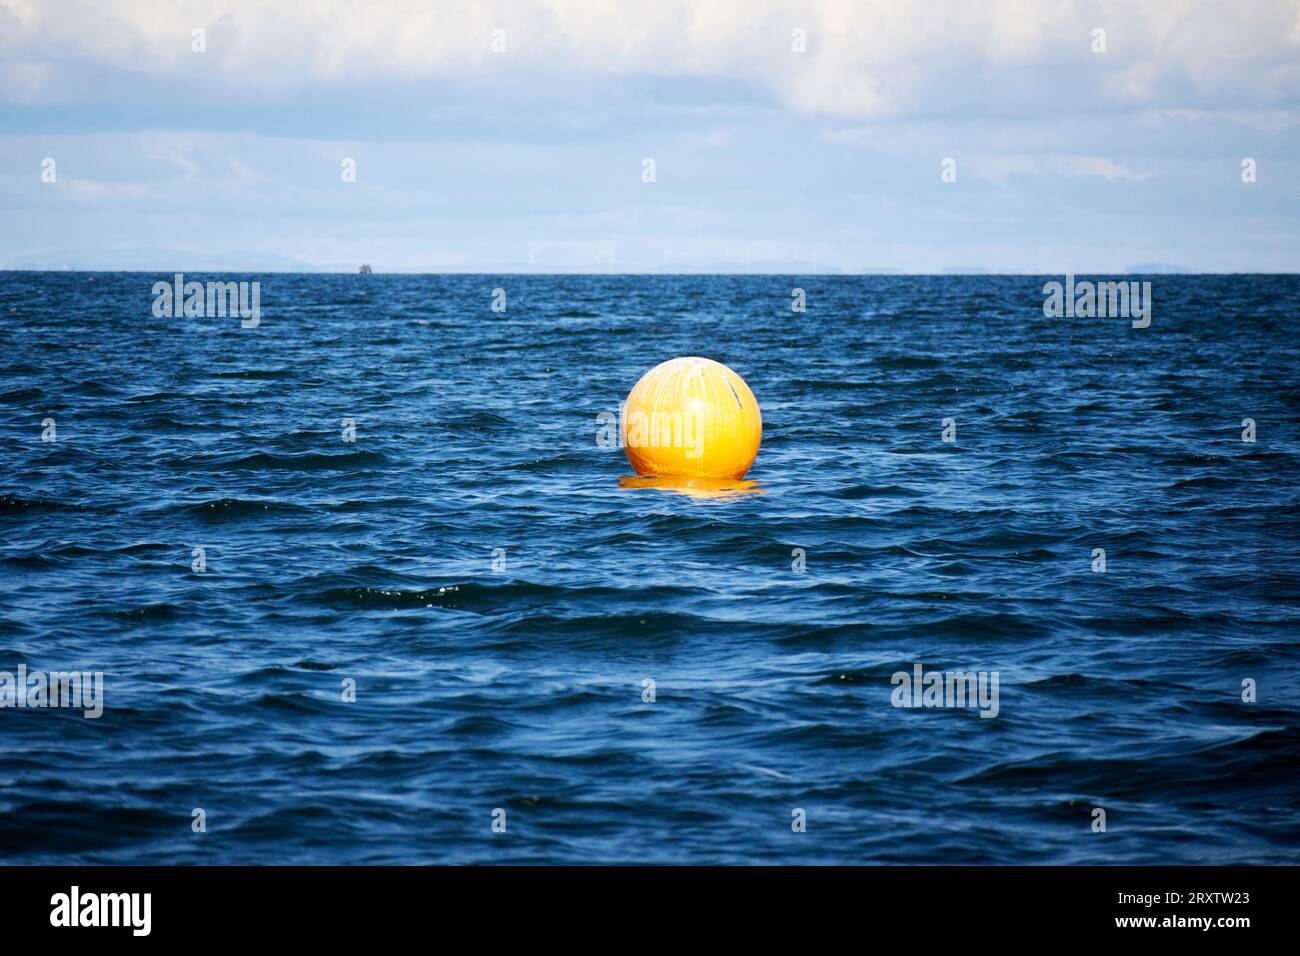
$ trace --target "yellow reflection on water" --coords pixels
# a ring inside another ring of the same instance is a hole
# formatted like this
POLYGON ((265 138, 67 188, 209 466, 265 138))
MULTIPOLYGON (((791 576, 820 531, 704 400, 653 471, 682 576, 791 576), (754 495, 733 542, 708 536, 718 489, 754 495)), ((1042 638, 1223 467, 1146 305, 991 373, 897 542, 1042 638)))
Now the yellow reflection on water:
POLYGON ((629 476, 619 477, 619 488, 651 488, 686 495, 694 498, 711 499, 724 499, 750 493, 765 493, 755 480, 673 477, 629 476))

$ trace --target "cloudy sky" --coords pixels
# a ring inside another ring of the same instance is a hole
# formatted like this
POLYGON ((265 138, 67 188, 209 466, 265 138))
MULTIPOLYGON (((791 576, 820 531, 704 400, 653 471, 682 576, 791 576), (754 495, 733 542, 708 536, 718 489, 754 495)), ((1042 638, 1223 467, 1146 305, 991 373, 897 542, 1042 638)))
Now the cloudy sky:
POLYGON ((352 0, 0 0, 0 268, 351 269, 366 261, 378 271, 571 271, 1116 272, 1149 262, 1202 271, 1300 271, 1300 3, 1295 0, 821 0, 482 0, 367 3, 352 0), (1242 182, 1246 158, 1255 160, 1256 182, 1242 182), (355 182, 344 181, 345 160, 355 161, 355 182))

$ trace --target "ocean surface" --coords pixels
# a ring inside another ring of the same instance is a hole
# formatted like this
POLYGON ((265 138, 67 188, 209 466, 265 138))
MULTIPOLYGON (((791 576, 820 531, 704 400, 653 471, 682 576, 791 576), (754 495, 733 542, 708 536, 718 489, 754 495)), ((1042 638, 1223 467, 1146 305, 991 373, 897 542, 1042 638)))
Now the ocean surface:
POLYGON ((171 274, 0 273, 0 670, 104 672, 103 716, 89 720, 76 708, 0 708, 0 863, 1024 863, 1300 863, 1300 277, 1153 275, 1150 327, 1115 318, 1044 318, 1044 277, 186 275, 260 282, 260 324, 244 329, 237 317, 155 317, 153 285, 171 274), (712 497, 619 485, 631 471, 621 450, 597 445, 598 422, 651 366, 678 355, 706 355, 736 369, 760 401, 765 429, 750 492, 712 497), (922 670, 998 672, 997 717, 973 707, 895 707, 893 674, 922 670), (807 312, 792 313, 792 288, 806 289, 807 312))

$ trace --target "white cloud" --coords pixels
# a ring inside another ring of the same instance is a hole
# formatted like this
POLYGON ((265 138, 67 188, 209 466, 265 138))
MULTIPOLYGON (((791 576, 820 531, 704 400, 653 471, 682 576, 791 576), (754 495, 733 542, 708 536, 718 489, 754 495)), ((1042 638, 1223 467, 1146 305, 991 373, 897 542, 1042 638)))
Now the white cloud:
POLYGON ((1293 0, 1001 0, 995 5, 959 0, 656 0, 476 0, 472 3, 188 0, 0 0, 0 110, 13 130, 0 136, 0 200, 12 228, 0 232, 0 261, 18 262, 34 250, 72 250, 58 261, 153 265, 168 258, 113 258, 112 250, 148 246, 258 256, 271 263, 374 264, 378 269, 534 265, 597 268, 817 260, 827 268, 939 269, 954 265, 1030 270, 1068 263, 1102 272, 1149 259, 1203 268, 1295 269, 1300 185, 1300 5, 1293 0), (1248 188, 1238 174, 1243 156, 1259 157, 1262 176, 1248 188), (659 160, 657 185, 640 183, 643 156, 659 160), (958 186, 940 183, 943 157, 957 158, 958 186), (58 185, 39 179, 44 157, 58 158, 58 185), (357 158, 359 181, 340 181, 341 158, 357 158), (208 53, 190 52, 191 30, 206 27, 208 53), (491 53, 490 30, 506 30, 507 53, 491 53), (1091 31, 1107 30, 1107 53, 1091 53, 1091 31), (807 30, 807 52, 790 49, 795 27, 807 30))
POLYGON ((1139 180, 1148 178, 1148 174, 1137 172, 1107 158, 1098 156, 1074 155, 1066 155, 1048 158, 1055 163, 1057 171, 1066 176, 1092 176, 1110 180, 1139 180))
POLYGON ((83 179, 72 179, 67 182, 66 188, 74 199, 81 202, 96 204, 107 203, 138 203, 155 198, 153 188, 149 184, 125 182, 112 182, 83 179))
POLYGON ((199 171, 199 166, 181 150, 174 147, 168 147, 149 154, 148 158, 153 161, 160 162, 179 168, 185 180, 193 180, 199 171))
POLYGON ((1230 110, 1214 111, 1194 109, 1166 109, 1152 112, 1143 118, 1150 125, 1160 125, 1170 120, 1175 120, 1194 123, 1212 119, 1224 120, 1251 130, 1272 134, 1279 133, 1300 122, 1300 117, 1296 113, 1280 109, 1244 110, 1230 110))
POLYGON ((227 167, 233 174, 238 185, 243 187, 259 185, 266 182, 266 177, 256 171, 248 165, 235 158, 229 158, 227 162, 227 167))
POLYGON ((1291 0, 1060 0, 1003 0, 995 5, 955 0, 835 0, 811 5, 797 0, 623 0, 485 0, 476 3, 400 0, 380 6, 346 0, 180 0, 161 4, 154 0, 0 0, 0 54, 5 98, 19 103, 94 92, 66 93, 65 64, 78 63, 164 78, 196 75, 229 88, 266 96, 315 84, 361 83, 497 72, 729 77, 753 84, 790 108, 806 113, 862 118, 967 109, 1027 115, 1068 107, 1070 95, 1089 97, 1092 106, 1209 106, 1229 99, 1241 108, 1268 108, 1300 95, 1300 5, 1291 0), (1091 53, 1091 30, 1099 25, 1107 30, 1107 53, 1091 53), (207 29, 207 53, 191 53, 191 30, 207 29), (791 51, 791 30, 807 30, 808 52, 791 51), (492 29, 505 30, 506 53, 491 52, 492 29), (1074 78, 1067 88, 1059 80, 1066 64, 1074 78))

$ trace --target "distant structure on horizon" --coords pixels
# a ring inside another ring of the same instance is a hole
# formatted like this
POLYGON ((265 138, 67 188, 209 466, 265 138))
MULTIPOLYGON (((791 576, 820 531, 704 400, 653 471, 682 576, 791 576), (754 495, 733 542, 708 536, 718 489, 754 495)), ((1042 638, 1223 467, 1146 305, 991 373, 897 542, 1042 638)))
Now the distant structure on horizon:
POLYGON ((372 267, 368 264, 361 264, 358 270, 358 274, 369 275, 373 273, 372 267))

